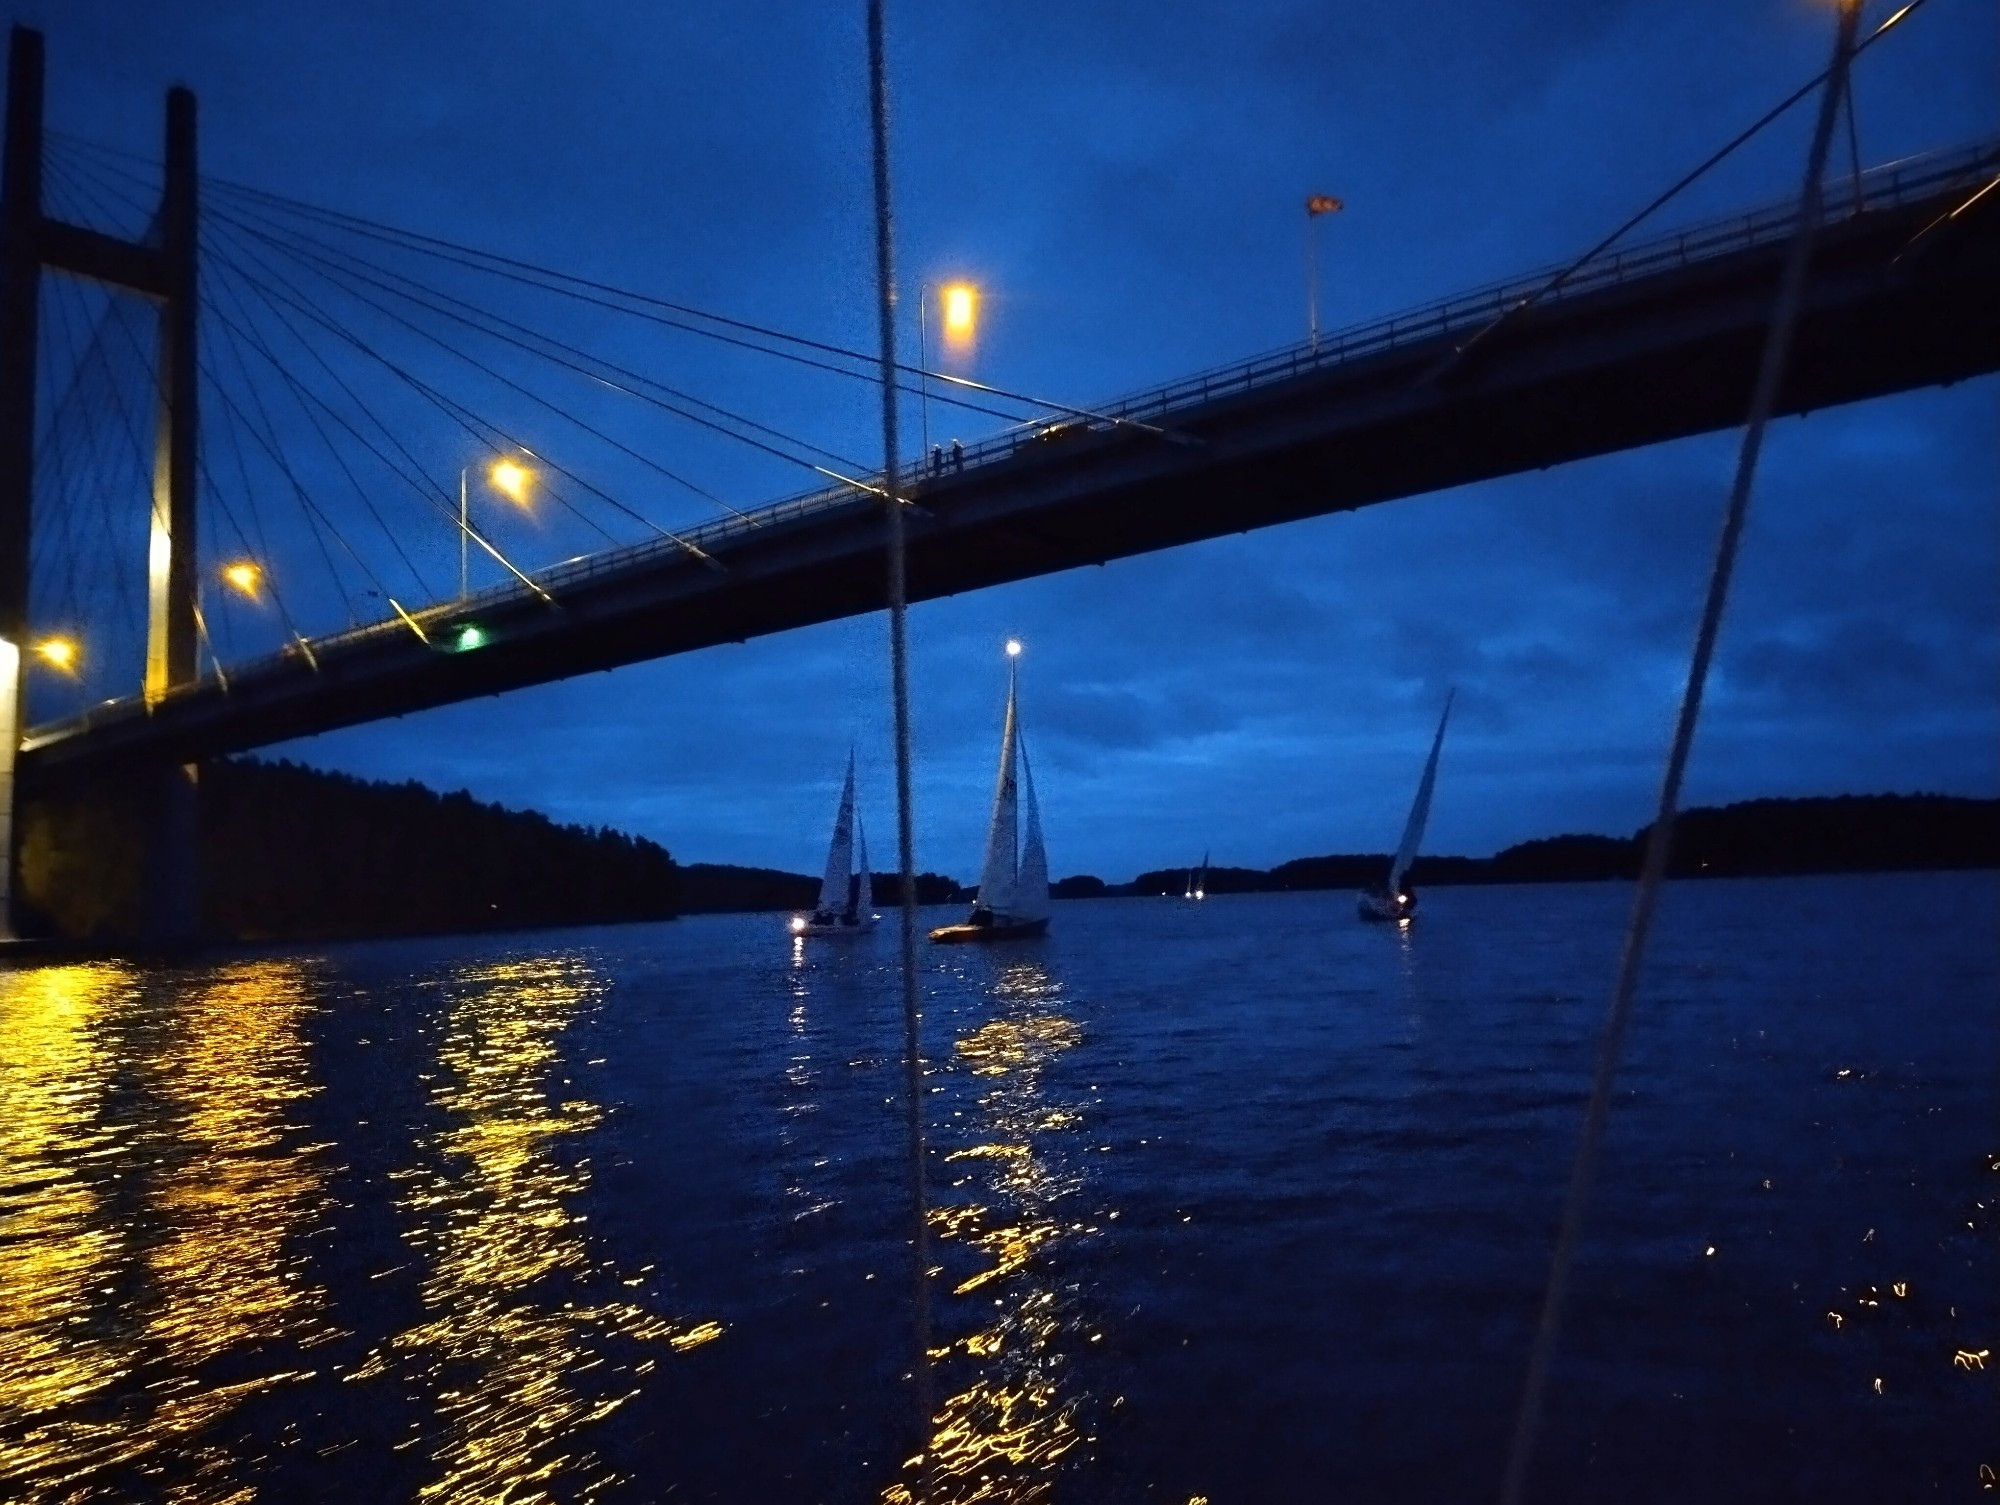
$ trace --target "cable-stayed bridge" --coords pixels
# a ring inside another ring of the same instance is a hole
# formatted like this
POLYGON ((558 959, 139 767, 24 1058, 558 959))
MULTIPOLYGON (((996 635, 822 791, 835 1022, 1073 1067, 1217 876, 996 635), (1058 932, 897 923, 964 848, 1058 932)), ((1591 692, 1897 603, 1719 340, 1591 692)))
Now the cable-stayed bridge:
MULTIPOLYGON (((10 85, 0 312, 42 331, 0 376, 0 635, 38 650, 20 771, 34 780, 127 766, 162 767, 882 607, 884 507, 907 506, 910 598, 938 596, 1712 430, 1741 422, 1798 206, 1788 201, 1656 236, 1115 401, 1075 406, 905 368, 910 395, 976 413, 999 431, 960 450, 920 452, 894 481, 840 454, 832 431, 808 435, 665 379, 629 331, 662 332, 853 385, 875 378, 869 355, 225 183, 194 173, 192 98, 173 96, 167 169, 39 130, 40 47, 17 36, 10 85), (690 469, 696 438, 817 479, 816 489, 763 505, 690 469), (516 540, 486 481, 493 460, 514 463, 552 523, 516 540), (673 495, 709 514, 683 523, 663 503, 673 495), (494 585, 465 588, 475 563, 494 585)), ((1830 181, 1780 412, 1795 413, 1979 375, 1999 368, 2000 141, 1985 141, 1830 181)))

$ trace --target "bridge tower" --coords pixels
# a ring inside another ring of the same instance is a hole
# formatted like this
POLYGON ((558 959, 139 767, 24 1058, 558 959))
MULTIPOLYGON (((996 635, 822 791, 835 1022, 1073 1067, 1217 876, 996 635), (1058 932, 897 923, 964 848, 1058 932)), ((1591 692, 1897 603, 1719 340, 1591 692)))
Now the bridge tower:
MULTIPOLYGON (((197 676, 197 187, 195 98, 180 86, 167 94, 164 184, 159 210, 146 238, 133 243, 50 217, 42 209, 44 46, 42 34, 16 25, 10 37, 4 146, 0 146, 0 925, 14 934, 18 848, 15 775, 25 705, 23 663, 29 624, 29 549, 33 491, 39 287, 43 269, 84 278, 149 299, 159 309, 158 392, 148 565, 148 628, 144 691, 149 706, 197 676)), ((157 940, 190 936, 197 924, 195 766, 153 769, 144 894, 147 930, 157 940)))

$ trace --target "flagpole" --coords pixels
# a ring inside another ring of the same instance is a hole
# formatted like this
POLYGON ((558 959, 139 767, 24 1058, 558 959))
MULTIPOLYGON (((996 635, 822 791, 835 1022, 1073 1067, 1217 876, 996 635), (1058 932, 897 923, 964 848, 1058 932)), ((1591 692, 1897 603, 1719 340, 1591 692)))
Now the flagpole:
POLYGON ((1316 357, 1320 344, 1319 311, 1319 237, 1318 220, 1326 214, 1337 212, 1344 207, 1340 199, 1320 194, 1310 194, 1305 201, 1307 225, 1306 250, 1307 274, 1308 329, 1309 347, 1316 357))
POLYGON ((1318 216, 1309 205, 1307 211, 1307 266, 1309 343, 1313 354, 1317 354, 1319 342, 1318 307, 1318 216))

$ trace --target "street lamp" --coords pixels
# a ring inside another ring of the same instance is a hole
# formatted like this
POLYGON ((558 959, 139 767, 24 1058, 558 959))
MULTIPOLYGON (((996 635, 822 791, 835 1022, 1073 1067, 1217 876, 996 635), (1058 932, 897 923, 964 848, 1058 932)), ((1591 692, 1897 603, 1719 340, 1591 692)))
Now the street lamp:
POLYGON ((931 450, 928 427, 928 396, 927 311, 929 295, 936 293, 940 302, 945 342, 955 346, 969 345, 975 332, 978 292, 973 285, 961 282, 941 285, 925 282, 920 285, 919 309, 920 329, 920 402, 923 452, 927 462, 931 450))
MULTIPOLYGON (((531 470, 512 458, 503 456, 492 462, 486 472, 488 484, 520 506, 526 507, 533 475, 531 470)), ((460 600, 468 596, 469 553, 468 482, 470 466, 463 466, 461 470, 459 518, 460 534, 460 600)))
POLYGON ((78 654, 78 645, 71 639, 59 635, 38 640, 33 646, 34 651, 53 667, 65 673, 74 673, 78 654))
POLYGON ((263 572, 257 564, 247 561, 238 561, 224 567, 222 574, 224 581, 245 596, 256 599, 263 572))

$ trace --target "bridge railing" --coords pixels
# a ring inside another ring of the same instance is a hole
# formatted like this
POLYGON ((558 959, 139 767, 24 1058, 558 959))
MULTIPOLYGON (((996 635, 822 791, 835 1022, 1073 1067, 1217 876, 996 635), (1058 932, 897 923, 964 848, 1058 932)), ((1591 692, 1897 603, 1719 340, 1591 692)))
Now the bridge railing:
MULTIPOLYGON (((1484 327, 1525 303, 1548 304, 1783 239, 1796 224, 1797 200, 1789 198, 1743 214, 1717 218, 1611 250, 1580 266, 1567 262, 1323 335, 1319 341, 1289 345, 1115 400, 1090 410, 1102 417, 1027 421, 965 447, 949 474, 1013 459, 1025 442, 1128 422, 1164 427, 1210 402, 1459 331, 1484 327)), ((673 554, 710 555, 743 535, 808 517, 870 509, 878 492, 843 483, 804 493, 735 516, 675 531, 663 537, 571 559, 531 574, 536 586, 551 594, 673 554)), ((1917 201, 2000 171, 2000 138, 1892 162, 1827 184, 1822 224, 1917 201)), ((510 582, 410 614, 331 634, 229 668, 227 681, 250 681, 349 653, 365 645, 415 630, 442 632, 497 605, 518 603, 527 588, 510 582)), ((147 712, 142 698, 131 695, 31 729, 34 743, 147 712)), ((910 497, 930 475, 922 457, 899 473, 898 493, 910 497)), ((168 692, 169 699, 200 689, 204 681, 168 692)), ((862 480, 865 487, 881 488, 879 472, 862 480)))

